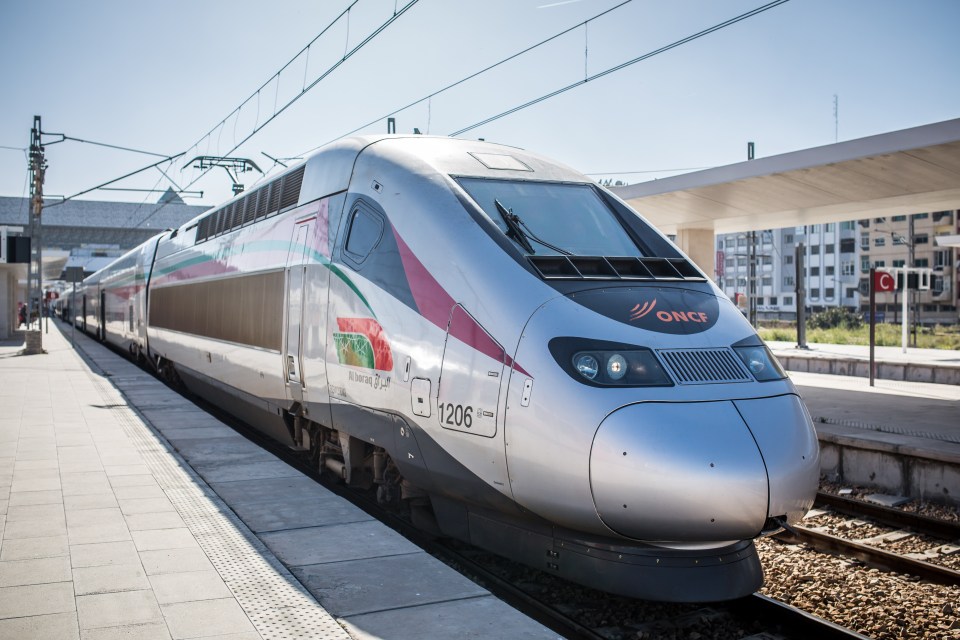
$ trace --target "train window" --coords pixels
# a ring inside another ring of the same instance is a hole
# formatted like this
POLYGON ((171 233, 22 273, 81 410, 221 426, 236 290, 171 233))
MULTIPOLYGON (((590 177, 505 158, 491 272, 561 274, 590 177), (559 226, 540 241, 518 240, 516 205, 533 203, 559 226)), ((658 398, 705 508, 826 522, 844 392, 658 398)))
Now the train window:
POLYGON ((528 255, 568 255, 593 256, 643 257, 643 253, 620 222, 614 212, 590 185, 472 178, 459 178, 459 183, 492 221, 528 255))
POLYGON ((351 212, 348 234, 344 246, 344 253, 356 264, 362 263, 379 242, 383 231, 383 220, 378 214, 365 207, 362 203, 358 203, 351 212))

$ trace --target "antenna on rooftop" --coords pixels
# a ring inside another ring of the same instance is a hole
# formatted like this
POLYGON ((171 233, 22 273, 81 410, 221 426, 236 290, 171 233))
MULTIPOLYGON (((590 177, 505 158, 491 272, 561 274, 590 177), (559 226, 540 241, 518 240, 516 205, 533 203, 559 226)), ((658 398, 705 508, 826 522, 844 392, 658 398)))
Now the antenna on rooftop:
POLYGON ((833 98, 834 106, 833 110, 835 122, 835 142, 838 142, 838 95, 834 94, 833 98))

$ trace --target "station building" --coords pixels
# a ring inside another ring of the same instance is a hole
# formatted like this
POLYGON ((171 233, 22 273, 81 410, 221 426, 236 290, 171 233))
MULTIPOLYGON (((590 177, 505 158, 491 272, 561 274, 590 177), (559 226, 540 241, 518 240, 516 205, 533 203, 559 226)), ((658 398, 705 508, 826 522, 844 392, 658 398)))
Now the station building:
MULTIPOLYGON (((613 191, 665 233, 674 236, 681 249, 715 280, 733 300, 750 291, 750 255, 756 255, 754 279, 758 318, 796 319, 796 286, 799 277, 805 285, 807 308, 816 311, 838 306, 867 312, 870 267, 931 269, 930 288, 909 301, 920 324, 958 323, 960 302, 956 269, 960 239, 960 122, 959 118, 762 158, 748 152, 748 161, 625 186, 612 186, 613 191), (805 273, 796 273, 796 247, 803 242, 805 273), (749 232, 759 238, 751 243, 749 232)), ((878 313, 888 322, 900 321, 900 292, 877 295, 878 313)))
MULTIPOLYGON (((63 279, 66 267, 82 267, 85 275, 91 274, 124 253, 164 230, 177 227, 207 210, 207 206, 186 205, 173 191, 168 191, 155 203, 136 203, 86 200, 45 200, 41 218, 41 235, 44 283, 51 283, 63 279)), ((0 340, 8 338, 17 327, 18 304, 27 300, 27 265, 7 262, 6 245, 0 255, 0 340)), ((0 233, 6 237, 30 236, 30 198, 0 197, 0 233)))

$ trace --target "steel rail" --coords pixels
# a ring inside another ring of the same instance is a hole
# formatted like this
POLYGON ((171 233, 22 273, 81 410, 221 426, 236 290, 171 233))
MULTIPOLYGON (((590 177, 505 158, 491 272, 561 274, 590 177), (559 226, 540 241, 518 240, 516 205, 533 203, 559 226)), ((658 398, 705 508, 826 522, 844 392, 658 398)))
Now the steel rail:
POLYGON ((839 513, 856 517, 865 517, 887 526, 906 528, 915 532, 949 540, 960 540, 960 523, 947 521, 877 504, 827 493, 820 492, 817 495, 814 507, 821 507, 826 506, 839 513))
POLYGON ((804 638, 816 638, 820 640, 869 640, 868 637, 765 595, 756 593, 751 596, 729 603, 730 607, 741 615, 755 618, 776 631, 782 632, 791 637, 804 638))
MULTIPOLYGON (((758 621, 770 630, 782 634, 788 638, 830 640, 869 640, 868 637, 765 595, 757 593, 734 601, 714 603, 709 608, 716 612, 726 611, 740 619, 758 621)), ((601 639, 607 637, 558 612, 548 604, 544 603, 488 570, 473 560, 454 550, 449 550, 457 560, 482 577, 484 581, 491 581, 497 588, 491 588, 492 592, 520 610, 569 638, 601 639), (569 625, 572 632, 563 630, 562 625, 569 625), (505 589, 508 597, 498 591, 501 587, 505 589)), ((665 620, 655 620, 652 625, 664 624, 665 620)), ((691 613, 680 617, 691 617, 691 613)))
POLYGON ((790 530, 776 534, 774 538, 790 543, 804 543, 819 551, 851 557, 877 568, 915 576, 938 584, 950 586, 960 586, 960 573, 951 569, 884 550, 800 526, 795 526, 790 530))

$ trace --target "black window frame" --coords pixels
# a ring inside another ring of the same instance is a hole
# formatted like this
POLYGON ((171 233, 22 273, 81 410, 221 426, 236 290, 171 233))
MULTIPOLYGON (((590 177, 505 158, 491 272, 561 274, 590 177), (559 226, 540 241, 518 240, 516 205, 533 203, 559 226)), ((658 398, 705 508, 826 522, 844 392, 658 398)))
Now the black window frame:
POLYGON ((376 249, 383 240, 386 223, 383 215, 378 211, 361 200, 357 200, 351 207, 341 248, 341 254, 345 262, 359 270, 367 259, 376 249), (361 254, 353 252, 348 249, 357 219, 360 215, 368 216, 379 225, 379 230, 375 241, 365 253, 361 254))
POLYGON ((465 174, 450 174, 464 196, 458 196, 465 208, 487 233, 516 260, 522 264, 526 264, 526 255, 518 249, 513 241, 506 237, 502 230, 480 204, 476 203, 471 194, 464 186, 462 180, 482 180, 587 187, 596 195, 612 214, 614 219, 624 231, 629 240, 636 246, 642 257, 653 257, 675 259, 683 258, 678 249, 668 240, 661 237, 654 226, 641 219, 637 213, 622 204, 603 189, 592 183, 585 183, 576 181, 527 179, 516 178, 481 176, 465 174))

